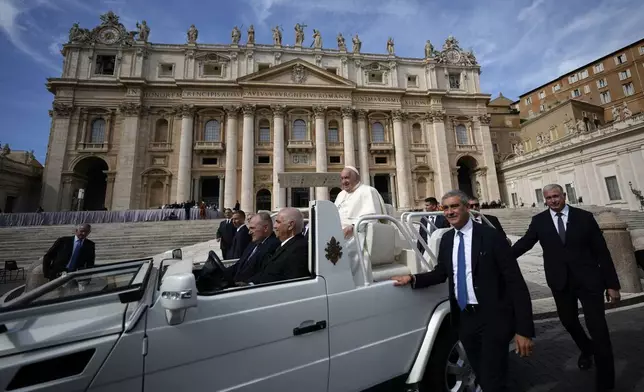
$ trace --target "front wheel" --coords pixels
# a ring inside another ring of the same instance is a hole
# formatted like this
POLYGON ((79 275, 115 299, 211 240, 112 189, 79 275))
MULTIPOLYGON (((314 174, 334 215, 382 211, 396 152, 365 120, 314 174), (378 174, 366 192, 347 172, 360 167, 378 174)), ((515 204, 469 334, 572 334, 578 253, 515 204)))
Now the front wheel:
POLYGON ((447 319, 441 327, 427 365, 423 379, 420 388, 420 392, 432 392, 436 391, 447 392, 476 392, 476 379, 472 368, 467 358, 462 344, 458 339, 457 334, 451 327, 447 319))

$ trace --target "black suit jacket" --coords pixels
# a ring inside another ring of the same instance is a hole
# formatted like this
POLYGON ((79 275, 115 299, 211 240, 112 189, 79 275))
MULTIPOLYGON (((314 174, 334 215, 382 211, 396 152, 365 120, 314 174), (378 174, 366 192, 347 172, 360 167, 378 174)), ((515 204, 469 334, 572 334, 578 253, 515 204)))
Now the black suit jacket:
POLYGON ((597 293, 609 288, 619 290, 620 285, 612 259, 601 231, 591 212, 568 206, 569 210, 566 231, 565 245, 561 240, 549 209, 534 216, 525 235, 515 243, 512 249, 515 257, 519 257, 528 251, 539 241, 543 251, 544 267, 548 286, 555 291, 563 291, 569 283, 590 292, 597 293))
MULTIPOLYGON (((43 257, 43 273, 46 278, 50 279, 54 279, 61 273, 67 271, 67 266, 71 258, 74 246, 75 236, 68 236, 58 238, 50 249, 46 253, 43 257)), ((93 267, 95 263, 95 243, 89 239, 85 238, 80 249, 76 263, 75 270, 93 267)))
POLYGON ((309 268, 308 247, 308 242, 306 238, 300 234, 293 236, 284 246, 279 246, 273 255, 269 257, 265 257, 262 263, 261 272, 254 276, 248 281, 257 284, 274 282, 293 279, 310 276, 309 268))
MULTIPOLYGON (((473 222, 472 247, 471 259, 472 265, 472 275, 474 290, 480 309, 481 315, 484 319, 486 326, 498 331, 501 336, 507 336, 508 331, 527 337, 533 337, 535 333, 533 321, 530 294, 509 244, 493 228, 473 222)), ((452 323, 458 325, 460 316, 460 312, 454 291, 454 282, 452 258, 455 231, 451 230, 444 234, 441 241, 438 256, 438 264, 433 271, 416 275, 414 288, 421 288, 442 283, 448 280, 452 323)))
POLYGON ((507 235, 503 229, 503 228, 499 220, 496 216, 491 215, 483 214, 484 217, 488 219, 491 224, 502 234, 503 238, 507 238, 507 235))
POLYGON ((225 257, 227 259, 236 259, 241 257, 244 251, 251 242, 252 238, 250 234, 247 226, 244 225, 237 230, 236 231, 232 243, 225 257))
POLYGON ((219 227, 216 233, 216 238, 220 238, 220 248, 222 252, 222 256, 226 259, 226 255, 232 244, 236 231, 234 226, 228 218, 220 223, 219 227))
POLYGON ((236 282, 245 282, 255 275, 260 272, 264 258, 272 256, 281 243, 273 233, 259 244, 253 242, 248 245, 237 263, 233 265, 226 270, 226 275, 229 281, 236 282), (251 255, 251 254, 257 245, 257 250, 251 255))
MULTIPOLYGON (((419 233, 420 236, 426 243, 428 239, 428 231, 430 231, 429 224, 429 217, 422 217, 420 222, 419 233)), ((451 226, 443 214, 436 216, 434 224, 438 229, 443 228, 448 228, 451 226)), ((417 245, 418 249, 421 253, 425 252, 421 242, 417 241, 417 245)))

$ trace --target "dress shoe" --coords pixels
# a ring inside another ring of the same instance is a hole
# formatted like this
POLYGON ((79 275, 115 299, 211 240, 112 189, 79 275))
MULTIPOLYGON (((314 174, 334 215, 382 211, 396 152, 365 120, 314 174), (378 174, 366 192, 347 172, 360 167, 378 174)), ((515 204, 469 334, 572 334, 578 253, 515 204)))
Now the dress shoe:
POLYGON ((588 355, 583 353, 579 355, 578 361, 578 365, 579 369, 583 370, 587 370, 591 368, 593 363, 592 355, 588 355))

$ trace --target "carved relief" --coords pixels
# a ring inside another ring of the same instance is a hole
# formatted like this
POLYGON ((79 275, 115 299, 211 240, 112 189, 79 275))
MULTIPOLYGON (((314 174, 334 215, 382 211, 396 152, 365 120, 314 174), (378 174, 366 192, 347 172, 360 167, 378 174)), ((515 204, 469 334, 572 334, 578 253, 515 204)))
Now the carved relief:
POLYGON ((292 69, 292 73, 291 77, 292 81, 298 84, 301 84, 305 82, 307 77, 307 71, 305 67, 303 65, 299 64, 295 64, 292 69))
POLYGON ((193 105, 183 104, 185 105, 179 105, 173 108, 177 116, 184 117, 191 117, 195 115, 196 109, 193 105))
MULTIPOLYGON (((128 32, 124 25, 119 21, 119 17, 110 11, 100 16, 101 24, 90 31, 89 29, 79 27, 78 23, 75 23, 69 31, 69 43, 84 43, 93 44, 98 43, 108 45, 132 45, 136 35, 142 33, 136 31, 128 32)), ((139 28, 143 27, 143 34, 145 39, 140 39, 146 41, 149 34, 149 29, 146 24, 145 26, 137 24, 139 28)))
POLYGON ((622 113, 624 121, 625 120, 630 118, 631 116, 632 118, 632 113, 630 109, 628 107, 626 102, 623 102, 622 113))
POLYGON ((229 118, 232 117, 236 118, 239 112, 240 108, 239 106, 226 106, 223 108, 229 118))
POLYGON ((58 117, 69 117, 73 113, 74 107, 71 105, 66 104, 57 102, 53 102, 53 113, 58 117))
POLYGON ((489 114, 485 114, 480 116, 479 117, 479 121, 480 121, 482 125, 489 125, 491 122, 491 115, 489 114))
POLYGON ((366 120, 366 119, 368 112, 368 111, 363 109, 360 109, 356 110, 357 119, 362 120, 366 120))
POLYGON ((141 106, 139 103, 129 102, 124 102, 119 105, 118 109, 120 113, 126 116, 139 116, 141 112, 141 106))
POLYGON ((429 115, 431 118, 433 122, 444 122, 446 117, 445 112, 442 110, 437 110, 429 112, 429 115))
POLYGON ((438 63, 450 64, 466 66, 474 66, 478 65, 475 57, 472 51, 463 51, 459 45, 459 42, 453 36, 449 36, 444 43, 442 51, 438 54, 437 59, 438 63))

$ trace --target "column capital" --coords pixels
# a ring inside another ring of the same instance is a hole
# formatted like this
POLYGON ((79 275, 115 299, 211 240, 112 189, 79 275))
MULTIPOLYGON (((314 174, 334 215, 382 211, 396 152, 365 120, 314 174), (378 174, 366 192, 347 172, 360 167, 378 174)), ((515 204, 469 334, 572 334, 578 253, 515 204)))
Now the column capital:
POLYGON ((406 116, 406 112, 402 110, 397 109, 392 111, 392 117, 395 123, 396 122, 405 120, 406 116))
POLYGON ((238 114, 241 107, 232 105, 230 106, 226 106, 223 108, 226 113, 228 117, 237 117, 238 114))
POLYGON ((353 119, 353 108, 348 106, 345 106, 341 108, 341 111, 343 119, 353 119))
POLYGON ((314 113, 316 119, 320 118, 324 118, 326 113, 327 107, 317 105, 319 106, 313 106, 312 109, 314 113))
POLYGON ((357 109, 356 112, 357 116, 359 120, 365 120, 367 116, 368 112, 367 110, 363 109, 357 109))
POLYGON ((69 117, 73 114, 74 109, 73 105, 58 102, 54 102, 52 111, 55 116, 58 117, 69 117))
POLYGON ((256 105, 252 104, 245 104, 242 106, 242 110, 243 114, 245 117, 254 115, 256 109, 256 105))
POLYGON ((434 110, 429 113, 430 118, 431 116, 432 122, 444 122, 444 121, 446 117, 445 112, 442 110, 434 110))
POLYGON ((478 119, 482 125, 489 125, 491 122, 491 115, 489 114, 483 114, 478 117, 478 119))
POLYGON ((286 105, 278 104, 273 104, 275 105, 271 105, 270 107, 273 112, 274 117, 283 117, 284 114, 286 109, 286 105))
POLYGON ((195 115, 196 109, 193 105, 183 104, 185 105, 179 105, 173 108, 176 115, 176 116, 181 117, 191 117, 195 115))
POLYGON ((141 113, 142 108, 140 104, 135 102, 124 102, 118 105, 118 112, 125 116, 134 116, 138 117, 141 113))

